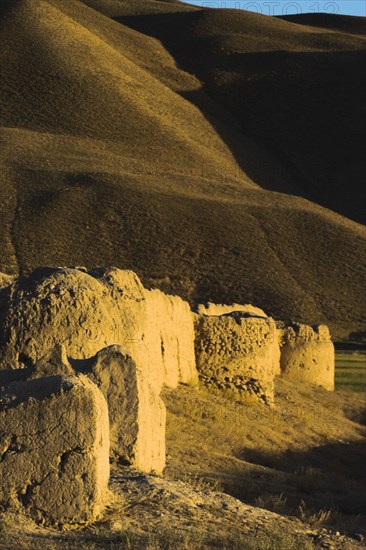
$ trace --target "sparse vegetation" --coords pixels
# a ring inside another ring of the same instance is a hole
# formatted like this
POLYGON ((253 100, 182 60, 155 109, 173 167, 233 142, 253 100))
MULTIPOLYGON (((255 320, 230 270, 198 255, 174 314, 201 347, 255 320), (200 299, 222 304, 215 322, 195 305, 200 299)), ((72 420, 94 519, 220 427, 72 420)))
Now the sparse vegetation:
MULTIPOLYGON (((269 550, 299 550, 299 538, 292 534, 281 533, 271 533, 264 530, 244 536, 228 534, 223 538, 215 538, 214 533, 210 538, 200 531, 192 529, 189 533, 182 536, 170 531, 147 535, 140 535, 127 531, 115 536, 96 535, 92 536, 57 536, 52 539, 48 537, 30 538, 23 540, 17 537, 10 538, 5 541, 0 540, 0 550, 28 550, 31 544, 32 550, 77 550, 86 547, 90 550, 209 550, 213 549, 224 550, 269 550)), ((311 550, 315 547, 311 540, 301 542, 301 550, 311 550)))
POLYGON ((228 400, 202 388, 193 396, 180 390, 176 396, 167 396, 168 416, 168 451, 171 456, 166 472, 174 477, 185 476, 181 464, 187 465, 195 478, 212 478, 220 480, 225 491, 248 503, 289 516, 295 516, 313 525, 326 525, 338 530, 363 532, 362 524, 366 521, 363 488, 365 481, 364 465, 366 454, 363 426, 349 418, 356 419, 363 414, 365 403, 362 394, 334 393, 310 387, 299 388, 287 381, 277 379, 276 409, 256 405, 249 406, 228 400), (190 446, 194 453, 188 450, 185 434, 190 434, 190 446))
POLYGON ((194 488, 198 490, 209 490, 219 492, 224 491, 221 482, 217 479, 213 479, 202 477, 196 474, 186 474, 182 480, 190 485, 194 488))
POLYGON ((287 499, 283 495, 283 493, 277 495, 270 494, 266 495, 262 495, 255 498, 254 502, 255 506, 273 511, 280 514, 286 512, 288 508, 287 507, 287 499))

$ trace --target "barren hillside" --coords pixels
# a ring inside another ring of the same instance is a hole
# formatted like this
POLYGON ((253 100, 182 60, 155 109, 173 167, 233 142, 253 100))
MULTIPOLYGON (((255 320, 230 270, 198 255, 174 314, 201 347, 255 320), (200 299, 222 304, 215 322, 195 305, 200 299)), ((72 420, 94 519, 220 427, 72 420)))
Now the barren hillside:
POLYGON ((254 303, 276 317, 296 319, 312 323, 329 322, 338 337, 362 328, 364 321, 365 231, 360 224, 362 208, 362 138, 364 38, 359 18, 325 17, 274 19, 243 12, 203 10, 178 2, 103 0, 20 0, 3 2, 0 9, 1 178, 0 193, 0 272, 26 273, 38 265, 114 265, 135 270, 146 283, 186 297, 193 304, 203 301, 254 303))

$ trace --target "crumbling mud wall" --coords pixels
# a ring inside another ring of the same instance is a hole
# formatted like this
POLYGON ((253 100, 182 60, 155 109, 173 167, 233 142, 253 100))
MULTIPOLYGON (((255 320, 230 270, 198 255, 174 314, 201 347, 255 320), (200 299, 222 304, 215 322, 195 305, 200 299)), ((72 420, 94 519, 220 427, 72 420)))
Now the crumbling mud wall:
POLYGON ((235 303, 231 305, 221 304, 217 304, 210 302, 206 304, 199 304, 197 307, 197 313, 200 315, 221 315, 237 311, 245 312, 254 316, 260 316, 267 317, 266 313, 261 309, 250 304, 237 304, 235 303))
MULTIPOLYGON (((162 291, 144 289, 139 281, 139 286, 135 291, 134 296, 128 300, 116 296, 116 300, 120 309, 122 317, 127 321, 128 325, 127 337, 120 339, 121 343, 128 351, 135 361, 137 366, 147 372, 152 386, 158 394, 164 385, 174 388, 180 383, 194 385, 198 384, 198 376, 195 365, 194 340, 194 325, 192 313, 188 303, 177 296, 165 295, 162 291)), ((123 291, 124 286, 123 271, 114 269, 114 294, 119 287, 123 291)))
POLYGON ((2 481, 0 492, 0 507, 25 511, 39 523, 69 525, 86 523, 95 519, 102 510, 108 498, 109 463, 110 457, 118 462, 127 463, 145 472, 162 473, 165 466, 165 404, 151 386, 145 373, 138 368, 133 360, 120 345, 105 348, 89 359, 69 361, 64 346, 58 345, 32 367, 0 371, 0 477, 2 481))
POLYGON ((99 389, 85 376, 73 377, 52 376, 8 383, 0 393, 0 506, 26 512, 39 524, 69 525, 82 524, 94 520, 103 508, 108 489, 109 473, 109 427, 107 403, 99 389))
POLYGON ((93 270, 89 273, 82 269, 45 268, 34 271, 30 277, 18 279, 0 294, 0 369, 24 368, 34 365, 60 342, 64 345, 68 356, 77 359, 88 359, 105 347, 116 344, 124 346, 139 367, 149 376, 151 385, 159 392, 164 384, 174 388, 179 382, 193 383, 197 381, 194 353, 193 320, 188 304, 178 297, 165 296, 161 291, 147 291, 133 272, 113 268, 93 270))
POLYGON ((100 389, 108 402, 110 431, 110 450, 112 460, 129 464, 144 472, 152 472, 161 474, 165 466, 166 455, 165 450, 165 435, 166 413, 165 405, 160 396, 150 384, 145 372, 137 367, 135 362, 121 346, 114 345, 97 352, 96 356, 86 361, 73 361, 73 366, 76 371, 85 373, 100 389))
POLYGON ((275 375, 278 371, 279 359, 277 333, 276 326, 272 319, 266 317, 252 316, 246 312, 235 311, 224 315, 197 315, 195 325, 195 339, 196 363, 200 378, 204 384, 216 386, 217 388, 229 390, 241 398, 251 397, 259 400, 267 404, 272 404, 274 400, 274 381, 275 375))
POLYGON ((286 326, 279 324, 279 330, 281 341, 281 369, 282 375, 295 380, 320 386, 330 391, 334 391, 335 371, 335 354, 333 345, 328 327, 324 325, 313 327, 297 323, 286 326))
POLYGON ((158 290, 146 290, 145 294, 147 306, 147 326, 146 331, 148 346, 150 353, 150 361, 155 357, 157 362, 162 364, 163 382, 170 387, 176 387, 179 382, 194 385, 198 384, 198 376, 196 368, 194 342, 195 335, 194 330, 194 322, 191 310, 188 303, 176 296, 169 296, 158 290))
POLYGON ((249 399, 273 405, 275 376, 280 373, 293 379, 320 385, 330 390, 334 388, 334 349, 327 327, 321 326, 314 328, 297 324, 277 324, 260 309, 252 306, 234 304, 230 306, 211 304, 198 307, 198 314, 192 313, 188 304, 180 298, 144 288, 135 273, 114 268, 88 270, 81 268, 42 268, 25 277, 14 280, 5 276, 0 281, 3 286, 0 292, 0 477, 3 481, 0 491, 0 506, 23 508, 38 522, 64 525, 85 523, 95 518, 104 505, 109 475, 109 459, 130 464, 145 472, 162 473, 165 465, 165 406, 160 396, 163 386, 176 387, 180 382, 196 385, 199 377, 203 383, 232 393, 239 399, 249 399))
POLYGON ((20 278, 0 294, 0 369, 15 369, 33 366, 53 349, 58 344, 63 344, 69 357, 84 359, 94 355, 101 349, 115 342, 119 330, 128 332, 129 327, 121 317, 120 312, 107 287, 97 279, 82 271, 75 269, 63 269, 43 268, 35 271, 28 278, 20 278))
POLYGON ((59 374, 72 375, 80 371, 90 377, 102 390, 108 402, 111 432, 111 459, 128 462, 143 471, 161 473, 165 465, 165 406, 159 395, 163 386, 176 387, 178 383, 197 384, 198 378, 195 364, 193 316, 188 304, 178 297, 168 296, 157 290, 147 291, 133 272, 116 269, 97 269, 88 273, 85 269, 45 268, 35 271, 30 277, 18 279, 0 294, 0 370, 20 369, 45 375, 59 374))
POLYGON ((148 373, 150 384, 159 393, 164 385, 173 388, 177 386, 180 382, 194 385, 199 381, 195 365, 194 342, 194 326, 192 314, 188 303, 177 296, 166 295, 158 290, 148 290, 143 287, 137 275, 131 272, 113 268, 90 272, 94 277, 98 277, 103 284, 108 286, 113 299, 120 311, 120 319, 115 342, 124 346, 139 367, 148 373))
POLYGON ((115 462, 129 464, 144 472, 162 473, 165 466, 165 430, 166 412, 164 403, 158 394, 151 386, 145 372, 137 367, 133 359, 121 345, 110 346, 100 351, 93 357, 83 360, 68 359, 64 346, 58 344, 48 355, 44 357, 33 367, 26 369, 7 371, 0 371, 0 385, 2 380, 17 377, 23 381, 35 378, 55 376, 74 377, 80 374, 85 375, 100 389, 108 404, 110 444, 110 458, 115 462))

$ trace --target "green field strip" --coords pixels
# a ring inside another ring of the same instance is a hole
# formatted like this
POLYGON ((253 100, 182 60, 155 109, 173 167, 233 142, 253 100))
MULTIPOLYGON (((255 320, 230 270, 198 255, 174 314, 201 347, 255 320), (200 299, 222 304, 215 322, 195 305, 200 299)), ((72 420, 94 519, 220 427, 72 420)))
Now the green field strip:
POLYGON ((366 362, 364 356, 351 356, 347 354, 336 354, 335 361, 335 384, 336 390, 348 390, 358 392, 366 392, 366 362))
POLYGON ((366 365, 361 365, 347 364, 341 363, 343 364, 337 364, 336 362, 336 368, 347 369, 351 369, 366 370, 366 365))

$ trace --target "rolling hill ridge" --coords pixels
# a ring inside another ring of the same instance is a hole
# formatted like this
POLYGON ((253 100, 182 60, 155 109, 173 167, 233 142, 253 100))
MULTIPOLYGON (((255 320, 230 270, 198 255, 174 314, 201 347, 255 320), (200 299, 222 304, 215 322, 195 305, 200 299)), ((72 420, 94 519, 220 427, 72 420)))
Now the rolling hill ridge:
POLYGON ((273 18, 232 10, 203 10, 180 2, 103 0, 21 0, 2 3, 0 10, 1 49, 0 54, 0 210, 0 271, 25 274, 38 265, 114 265, 135 270, 146 284, 179 294, 194 304, 206 300, 221 302, 253 302, 274 316, 312 323, 328 322, 339 337, 364 326, 365 231, 362 222, 364 168, 362 146, 363 133, 364 39, 360 18, 313 16, 309 18, 273 18))

